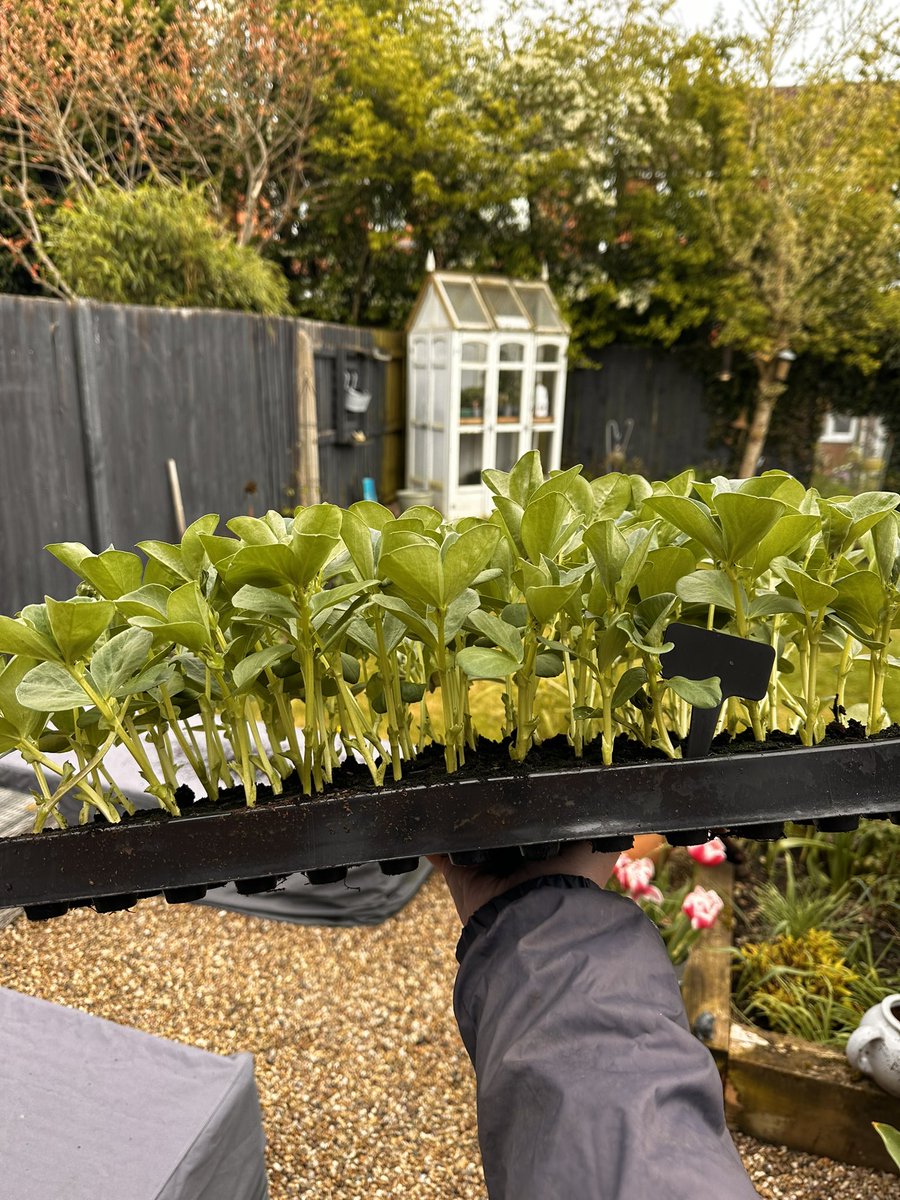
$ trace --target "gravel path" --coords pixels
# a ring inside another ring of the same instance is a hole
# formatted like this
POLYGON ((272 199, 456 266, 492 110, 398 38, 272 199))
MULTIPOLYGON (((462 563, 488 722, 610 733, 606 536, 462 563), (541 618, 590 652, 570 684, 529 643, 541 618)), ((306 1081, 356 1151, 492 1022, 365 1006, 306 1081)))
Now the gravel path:
MULTIPOLYGON (((40 926, 21 920, 0 932, 0 984, 221 1054, 247 1049, 256 1055, 256 1075, 265 1116, 272 1200, 364 1200, 398 1196, 434 1200, 485 1200, 476 1134, 473 1077, 452 1015, 453 951, 459 927, 440 880, 432 878, 403 913, 379 928, 317 929, 260 921, 213 909, 143 901, 133 912, 104 916, 82 909, 40 926)), ((761 1197, 774 1200, 898 1200, 897 1179, 793 1153, 740 1136, 739 1147, 761 1197)))

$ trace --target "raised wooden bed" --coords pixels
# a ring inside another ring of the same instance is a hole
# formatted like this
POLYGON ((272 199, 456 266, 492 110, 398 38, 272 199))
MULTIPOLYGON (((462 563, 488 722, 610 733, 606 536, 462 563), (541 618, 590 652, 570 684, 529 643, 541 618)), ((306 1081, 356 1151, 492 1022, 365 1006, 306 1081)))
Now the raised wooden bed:
POLYGON ((703 934, 691 954, 684 976, 683 994, 689 1021, 697 1034, 710 1046, 724 1080, 727 1121, 731 1127, 760 1139, 814 1155, 889 1172, 896 1169, 872 1123, 877 1121, 900 1127, 900 1099, 892 1097, 852 1069, 842 1052, 752 1028, 731 1020, 731 989, 732 869, 728 863, 714 868, 700 868, 700 883, 715 888, 726 901, 723 918, 715 928, 703 934))
POLYGON ((586 766, 539 772, 521 769, 479 777, 446 776, 432 783, 404 782, 366 790, 337 790, 315 799, 283 797, 253 808, 220 809, 213 805, 174 819, 162 813, 142 814, 119 825, 93 825, 0 840, 0 907, 54 905, 206 886, 229 880, 268 880, 295 872, 326 871, 368 861, 409 860, 426 853, 457 853, 593 838, 609 849, 630 845, 633 833, 662 832, 681 843, 705 840, 711 830, 759 831, 778 837, 784 820, 816 820, 823 829, 852 824, 858 815, 896 813, 895 777, 900 764, 900 738, 824 745, 813 749, 775 747, 743 753, 719 753, 703 759, 638 763, 612 767, 586 766))

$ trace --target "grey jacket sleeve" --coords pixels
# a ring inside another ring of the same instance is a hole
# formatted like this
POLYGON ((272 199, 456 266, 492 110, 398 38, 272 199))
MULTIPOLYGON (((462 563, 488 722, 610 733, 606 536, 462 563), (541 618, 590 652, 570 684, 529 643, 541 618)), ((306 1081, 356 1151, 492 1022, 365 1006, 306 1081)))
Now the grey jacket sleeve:
POLYGON ((756 1196, 725 1126, 722 1087, 711 1054, 690 1034, 677 982, 658 933, 636 904, 575 876, 548 876, 521 886, 478 910, 462 934, 454 1002, 459 1028, 476 1072, 479 1138, 490 1200, 748 1200, 756 1196))

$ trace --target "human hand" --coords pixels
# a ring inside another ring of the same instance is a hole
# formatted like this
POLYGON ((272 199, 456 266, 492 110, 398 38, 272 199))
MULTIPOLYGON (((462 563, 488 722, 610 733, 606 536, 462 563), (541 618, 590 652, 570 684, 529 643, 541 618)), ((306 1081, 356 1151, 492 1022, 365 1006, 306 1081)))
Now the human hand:
POLYGON ((522 883, 540 876, 561 874, 583 876, 603 888, 609 880, 618 855, 614 853, 593 853, 590 841, 568 843, 557 856, 544 860, 523 862, 522 867, 510 874, 501 876, 483 868, 452 865, 448 855, 428 855, 428 860, 444 877, 463 925, 467 923, 472 914, 484 904, 522 883))

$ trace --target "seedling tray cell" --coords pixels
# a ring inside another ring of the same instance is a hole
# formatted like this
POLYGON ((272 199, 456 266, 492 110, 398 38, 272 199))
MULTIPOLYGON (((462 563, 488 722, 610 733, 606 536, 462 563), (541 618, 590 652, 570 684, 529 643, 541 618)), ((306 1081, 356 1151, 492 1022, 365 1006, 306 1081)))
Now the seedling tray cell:
POLYGON ((489 775, 482 778, 448 778, 440 783, 391 785, 365 791, 335 791, 319 798, 282 797, 255 807, 207 811, 174 818, 158 813, 114 825, 102 824, 0 839, 0 907, 54 905, 212 885, 211 881, 277 879, 295 872, 328 872, 352 864, 403 859, 441 851, 455 854, 581 839, 617 839, 644 832, 683 833, 778 825, 786 820, 829 822, 859 815, 900 815, 896 781, 900 760, 900 737, 805 748, 775 748, 686 760, 489 775))

